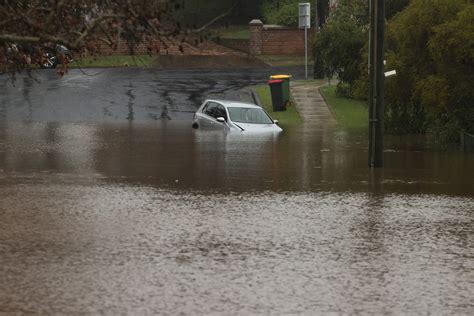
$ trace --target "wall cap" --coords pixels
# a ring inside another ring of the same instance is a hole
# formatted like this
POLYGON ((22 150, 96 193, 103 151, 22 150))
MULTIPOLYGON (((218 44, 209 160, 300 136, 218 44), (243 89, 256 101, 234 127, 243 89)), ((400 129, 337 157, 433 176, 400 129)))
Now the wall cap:
POLYGON ((256 19, 252 20, 249 24, 251 26, 263 26, 263 22, 262 21, 258 19, 256 19))
POLYGON ((265 25, 263 26, 265 30, 304 30, 302 29, 297 28, 293 27, 290 27, 278 25, 265 25))

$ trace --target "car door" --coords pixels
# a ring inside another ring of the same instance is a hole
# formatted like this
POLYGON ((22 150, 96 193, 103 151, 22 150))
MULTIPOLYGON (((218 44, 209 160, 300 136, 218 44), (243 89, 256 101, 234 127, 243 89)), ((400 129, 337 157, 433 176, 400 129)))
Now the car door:
POLYGON ((224 123, 217 121, 217 118, 221 117, 225 119, 226 123, 227 121, 227 112, 224 106, 220 104, 218 104, 216 110, 215 114, 216 120, 216 122, 217 126, 222 127, 224 127, 225 123, 224 123))
POLYGON ((216 116, 217 103, 209 101, 203 108, 202 113, 201 112, 199 116, 200 120, 200 123, 199 123, 201 127, 212 127, 215 125, 216 119, 215 114, 216 116))

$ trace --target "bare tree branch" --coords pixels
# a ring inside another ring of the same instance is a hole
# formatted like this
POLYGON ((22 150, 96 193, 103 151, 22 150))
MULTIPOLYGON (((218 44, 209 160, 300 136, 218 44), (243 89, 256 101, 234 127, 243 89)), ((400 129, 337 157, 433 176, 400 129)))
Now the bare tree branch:
POLYGON ((62 1, 57 2, 54 9, 50 11, 50 13, 47 18, 45 24, 46 27, 48 27, 52 22, 55 16, 55 12, 57 14, 61 9, 64 4, 64 1, 60 0, 62 1))
POLYGON ((197 29, 190 31, 193 33, 199 33, 205 30, 205 29, 219 20, 227 16, 232 12, 239 2, 239 0, 237 0, 229 10, 211 20, 207 23, 201 27, 197 29))
POLYGON ((18 43, 39 43, 41 40, 41 38, 36 36, 23 36, 12 34, 0 34, 0 41, 18 43))
POLYGON ((78 47, 79 44, 98 26, 103 22, 108 19, 122 19, 127 17, 123 15, 102 15, 91 23, 90 24, 80 35, 72 44, 72 47, 78 47))
POLYGON ((42 34, 41 36, 25 36, 14 34, 0 34, 0 42, 24 43, 41 43, 46 41, 50 42, 61 43, 69 46, 69 42, 64 39, 60 37, 55 36, 46 34, 42 34))

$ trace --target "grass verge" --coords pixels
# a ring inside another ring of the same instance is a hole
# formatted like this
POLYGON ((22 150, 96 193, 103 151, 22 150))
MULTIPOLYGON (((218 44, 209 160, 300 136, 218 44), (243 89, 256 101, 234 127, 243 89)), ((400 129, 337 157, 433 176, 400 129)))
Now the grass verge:
POLYGON ((263 107, 270 115, 274 119, 280 121, 280 126, 284 127, 289 126, 296 124, 301 124, 302 120, 294 105, 288 106, 286 111, 278 112, 273 111, 270 89, 268 85, 259 85, 254 88, 259 97, 262 103, 263 107))
POLYGON ((97 56, 80 58, 74 59, 76 60, 67 67, 71 68, 96 68, 119 67, 147 67, 152 65, 157 61, 157 56, 141 55, 124 55, 120 56, 97 56))
POLYGON ((368 128, 368 107, 366 102, 336 96, 336 88, 335 84, 330 86, 325 86, 320 88, 320 91, 327 103, 329 108, 340 125, 346 128, 368 128))
MULTIPOLYGON (((304 66, 305 64, 305 60, 304 56, 291 56, 271 55, 263 55, 259 56, 255 56, 264 62, 272 66, 278 67, 281 66, 304 66)), ((313 62, 309 57, 308 62, 309 67, 313 66, 313 62)))
POLYGON ((250 30, 248 26, 248 25, 236 25, 234 26, 214 28, 212 31, 213 35, 225 39, 250 39, 250 30))

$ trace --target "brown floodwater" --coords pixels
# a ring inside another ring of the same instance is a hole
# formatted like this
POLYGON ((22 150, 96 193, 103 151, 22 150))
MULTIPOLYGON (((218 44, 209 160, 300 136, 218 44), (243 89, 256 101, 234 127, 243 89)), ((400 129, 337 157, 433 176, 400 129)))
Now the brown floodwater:
POLYGON ((188 121, 154 124, 111 124, 9 123, 2 129, 0 141, 0 313, 121 313, 140 314, 163 313, 207 314, 292 313, 472 313, 473 270, 473 156, 467 153, 438 151, 424 147, 421 139, 395 138, 387 145, 385 170, 371 173, 367 167, 367 147, 364 136, 339 130, 310 133, 299 127, 287 129, 282 135, 264 135, 248 137, 215 131, 192 130, 188 121))
MULTIPOLYGON (((100 108, 92 113, 86 109, 105 100, 85 98, 83 108, 69 114, 53 101, 53 95, 32 84, 27 96, 24 88, 8 88, 0 104, 0 314, 295 314, 474 314, 474 266, 474 153, 434 148, 420 136, 386 137, 386 168, 372 171, 367 166, 367 132, 324 126, 288 126, 280 135, 246 135, 191 129, 190 120, 197 101, 184 98, 176 118, 172 107, 135 107, 139 94, 132 88, 124 91, 123 104, 107 105, 109 113, 100 108)), ((70 77, 66 85, 81 86, 70 77)), ((69 107, 83 104, 76 100, 69 107)))

